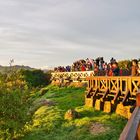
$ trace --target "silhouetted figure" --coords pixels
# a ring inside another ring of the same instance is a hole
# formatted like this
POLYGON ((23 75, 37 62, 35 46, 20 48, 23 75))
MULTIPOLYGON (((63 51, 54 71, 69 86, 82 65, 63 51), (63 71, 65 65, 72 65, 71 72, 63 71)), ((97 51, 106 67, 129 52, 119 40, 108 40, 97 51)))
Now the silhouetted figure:
POLYGON ((115 64, 114 62, 112 66, 113 68, 113 76, 119 76, 120 72, 120 70, 118 66, 118 63, 116 61, 115 64))

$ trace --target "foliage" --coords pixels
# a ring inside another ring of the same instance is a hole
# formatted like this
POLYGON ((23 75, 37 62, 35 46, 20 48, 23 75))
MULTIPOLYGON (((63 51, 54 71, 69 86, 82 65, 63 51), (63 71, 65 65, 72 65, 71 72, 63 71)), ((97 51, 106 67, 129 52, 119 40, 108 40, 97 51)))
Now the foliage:
POLYGON ((49 84, 51 75, 49 74, 51 73, 45 73, 41 70, 31 70, 33 71, 29 70, 22 70, 21 73, 23 76, 23 78, 26 82, 29 87, 31 86, 32 87, 43 86, 49 84))
POLYGON ((117 140, 123 128, 126 123, 125 119, 115 114, 107 114, 100 111, 96 111, 92 108, 83 107, 84 103, 84 94, 85 88, 66 87, 62 87, 52 86, 50 85, 42 89, 47 89, 45 94, 42 96, 40 96, 40 92, 30 94, 28 91, 22 90, 7 90, 1 89, 0 94, 0 103, 1 107, 0 112, 0 138, 1 140, 16 138, 24 140, 51 140, 49 139, 56 140, 65 140, 65 139, 69 140, 73 139, 74 140, 86 140, 95 139, 99 140, 103 138, 106 140, 117 140), (90 129, 91 125, 95 122, 99 122, 110 129, 103 133, 97 135, 95 134, 91 134, 90 129), (63 118, 65 113, 69 108, 74 109, 78 112, 79 116, 77 119, 67 121, 63 118), (50 106, 46 105, 40 106, 40 101, 48 99, 56 104, 50 106), (30 110, 34 111, 30 114, 30 110))
POLYGON ((30 102, 29 97, 29 93, 28 91, 18 90, 8 90, 3 88, 3 89, 0 90, 0 125, 0 139, 4 139, 2 140, 9 139, 13 139, 11 138, 16 137, 21 133, 22 129, 26 122, 30 120, 31 119, 30 116, 27 115, 27 113, 29 109, 30 102))
POLYGON ((3 73, 5 74, 0 73, 0 86, 4 86, 11 89, 11 88, 14 89, 20 88, 24 89, 36 87, 44 86, 50 83, 50 79, 51 75, 49 72, 45 73, 43 71, 39 70, 26 70, 22 69, 18 70, 12 69, 7 73, 3 73))
MULTIPOLYGON (((102 140, 100 139, 109 140, 118 140, 118 138, 122 130, 126 123, 126 119, 123 118, 115 114, 107 114, 103 112, 99 111, 96 111, 92 108, 88 108, 83 106, 84 104, 84 94, 85 88, 81 88, 67 87, 60 88, 55 86, 49 86, 45 88, 49 89, 46 94, 40 97, 41 99, 43 98, 51 100, 57 103, 56 104, 56 105, 51 107, 43 106, 34 112, 33 119, 33 124, 31 125, 27 125, 26 134, 22 139, 23 140, 39 140, 37 139, 44 140, 76 140, 102 140), (90 126, 95 122, 98 122, 110 128, 110 129, 103 133, 97 135, 95 134, 91 134, 90 130, 90 126), (68 121, 64 120, 64 115, 66 111, 71 108, 72 108, 76 110, 79 114, 79 118, 72 120, 68 121)), ((34 99, 38 100, 39 96, 39 92, 38 95, 34 96, 34 99)))
MULTIPOLYGON (((132 60, 121 60, 121 61, 118 61, 118 64, 120 68, 125 69, 127 68, 130 69, 132 64, 132 60)), ((135 60, 140 61, 140 58, 136 59, 135 60)), ((134 59, 133 59, 134 60, 134 59)))
POLYGON ((55 130, 55 128, 60 126, 61 122, 63 119, 63 117, 61 113, 61 110, 54 106, 49 106, 43 105, 45 106, 42 106, 34 112, 34 114, 32 118, 33 119, 31 124, 26 125, 25 127, 26 129, 24 130, 29 131, 27 130, 35 131, 39 129, 40 130, 48 132, 55 130))
POLYGON ((129 60, 121 60, 123 61, 119 61, 118 64, 120 68, 124 69, 128 68, 129 70, 131 66, 131 61, 129 60))

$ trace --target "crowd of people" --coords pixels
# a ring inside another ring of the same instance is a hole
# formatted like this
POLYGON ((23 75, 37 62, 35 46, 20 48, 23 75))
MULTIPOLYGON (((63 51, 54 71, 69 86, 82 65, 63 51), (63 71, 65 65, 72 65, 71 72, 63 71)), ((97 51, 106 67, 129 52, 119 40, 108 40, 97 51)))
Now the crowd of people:
POLYGON ((131 67, 128 67, 128 65, 125 65, 125 68, 123 69, 118 66, 118 62, 115 60, 117 59, 111 58, 109 63, 105 62, 103 57, 99 57, 95 59, 90 59, 88 58, 84 60, 84 59, 76 61, 71 65, 73 66, 68 66, 64 67, 60 66, 56 68, 54 68, 54 71, 57 72, 66 72, 83 71, 94 71, 95 75, 100 76, 127 76, 129 75, 136 76, 140 75, 140 61, 136 60, 137 59, 132 60, 132 64, 131 67))

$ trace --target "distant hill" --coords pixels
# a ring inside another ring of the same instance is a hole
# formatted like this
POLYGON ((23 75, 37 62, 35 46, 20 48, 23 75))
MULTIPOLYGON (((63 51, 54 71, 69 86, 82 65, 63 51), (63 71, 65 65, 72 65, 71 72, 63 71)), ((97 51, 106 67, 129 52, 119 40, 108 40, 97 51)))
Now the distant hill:
POLYGON ((21 69, 30 70, 34 70, 36 68, 32 68, 28 66, 20 65, 16 65, 9 67, 11 66, 1 66, 0 64, 0 71, 1 73, 5 73, 9 71, 11 69, 20 70, 21 69))

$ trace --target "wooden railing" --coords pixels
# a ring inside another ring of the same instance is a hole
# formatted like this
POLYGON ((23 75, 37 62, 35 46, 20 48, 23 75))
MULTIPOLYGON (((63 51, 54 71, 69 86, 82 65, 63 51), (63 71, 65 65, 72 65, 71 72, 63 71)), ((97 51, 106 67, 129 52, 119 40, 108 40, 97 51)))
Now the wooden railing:
POLYGON ((78 71, 76 72, 53 72, 52 75, 51 79, 54 80, 61 79, 59 78, 68 79, 74 81, 80 80, 83 81, 87 81, 87 79, 86 78, 91 75, 94 76, 94 71, 78 71))
POLYGON ((88 89, 92 88, 92 89, 96 90, 98 88, 99 91, 104 92, 108 89, 112 95, 113 93, 115 94, 119 89, 121 93, 122 94, 128 94, 128 90, 131 96, 136 96, 136 92, 137 92, 140 85, 140 77, 123 76, 110 77, 106 76, 99 76, 95 77, 93 76, 89 76, 88 78, 87 76, 88 84, 88 89))
POLYGON ((136 107, 133 113, 132 114, 131 118, 129 120, 120 136, 119 140, 140 140, 140 90, 139 90, 136 96, 136 107))
POLYGON ((114 76, 110 77, 106 76, 89 76, 88 78, 87 76, 88 86, 86 91, 85 100, 85 105, 91 107, 95 107, 95 109, 99 110, 103 110, 103 111, 108 113, 113 111, 120 115, 121 115, 127 118, 130 118, 133 111, 133 108, 135 104, 136 100, 136 94, 140 85, 140 77, 122 76, 114 76))

